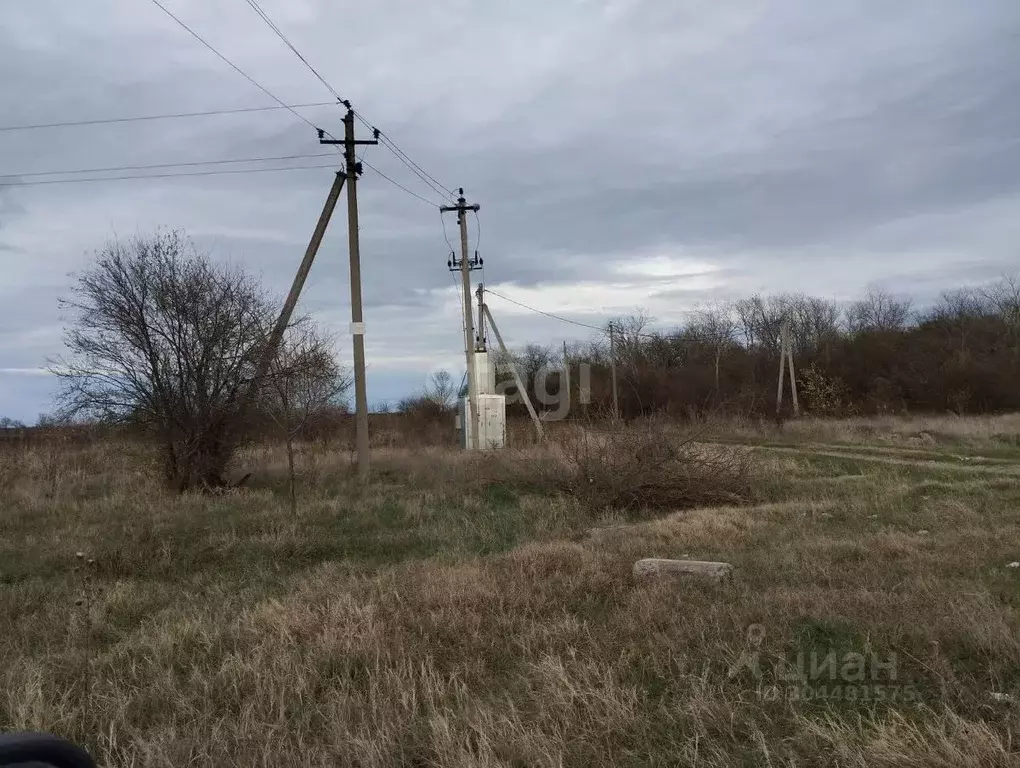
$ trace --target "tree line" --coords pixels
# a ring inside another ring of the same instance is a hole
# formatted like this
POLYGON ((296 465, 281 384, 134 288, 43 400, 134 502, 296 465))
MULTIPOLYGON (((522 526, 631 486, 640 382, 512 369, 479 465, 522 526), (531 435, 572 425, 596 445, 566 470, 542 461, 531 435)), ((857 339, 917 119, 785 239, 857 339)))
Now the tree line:
MULTIPOLYGON (((612 321, 621 416, 628 418, 653 412, 688 419, 719 412, 748 415, 774 414, 782 325, 789 322, 801 406, 815 415, 871 414, 908 411, 980 413, 1019 409, 1020 397, 1020 276, 1010 275, 984 285, 943 292, 931 306, 915 310, 911 300, 876 288, 850 304, 802 294, 755 295, 741 300, 704 306, 692 312, 687 322, 672 329, 653 329, 652 318, 642 312, 612 321)), ((495 362, 500 380, 510 379, 509 362, 516 366, 540 410, 553 411, 565 364, 572 368, 570 416, 607 412, 612 406, 609 329, 588 342, 569 344, 564 352, 550 344, 532 343, 495 362), (580 364, 590 366, 590 403, 582 404, 580 364)), ((510 403, 509 412, 523 417, 524 405, 510 403)))

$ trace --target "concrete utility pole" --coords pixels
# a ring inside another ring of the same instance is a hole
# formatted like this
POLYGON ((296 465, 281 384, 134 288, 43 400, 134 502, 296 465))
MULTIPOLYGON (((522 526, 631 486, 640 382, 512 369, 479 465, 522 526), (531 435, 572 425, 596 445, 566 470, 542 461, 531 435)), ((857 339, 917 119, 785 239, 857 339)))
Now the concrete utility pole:
POLYGON ((346 178, 342 172, 337 172, 334 181, 293 282, 280 314, 259 359, 257 369, 246 392, 241 407, 241 413, 246 413, 275 355, 288 325, 336 205, 346 178))
POLYGON ((777 418, 780 416, 783 396, 785 369, 788 363, 793 412, 794 416, 799 416, 799 404, 795 377, 789 319, 784 317, 780 332, 780 364, 777 390, 776 413, 777 418))
POLYGON ((535 427, 537 435, 540 440, 545 436, 542 424, 536 412, 526 388, 509 351, 502 338, 488 305, 483 303, 481 306, 499 346, 507 360, 518 391, 526 407, 535 427))
POLYGON ((378 130, 372 140, 355 140, 354 115, 349 102, 344 101, 348 111, 344 118, 345 131, 343 140, 325 139, 321 130, 319 138, 320 144, 343 144, 345 150, 348 214, 352 316, 351 330, 353 338, 356 418, 356 443, 358 476, 363 480, 368 478, 370 461, 369 448, 368 415, 363 310, 362 303, 360 254, 357 197, 357 179, 363 169, 356 155, 356 145, 372 145, 378 143, 378 130))
POLYGON ((787 325, 787 349, 789 376, 794 416, 799 416, 799 407, 797 387, 796 383, 792 350, 792 330, 789 322, 787 325))
POLYGON ((469 409, 471 413, 471 436, 470 447, 476 450, 479 448, 479 423, 477 378, 475 368, 474 320, 472 315, 470 275, 471 263, 468 254, 468 231, 466 215, 468 211, 478 212, 480 206, 476 204, 468 205, 464 196, 463 188, 460 188, 456 206, 441 206, 441 212, 457 211, 460 231, 461 247, 460 271, 462 283, 466 362, 469 390, 469 409))
POLYGON ((476 291, 478 319, 476 342, 476 349, 479 351, 487 351, 485 327, 485 321, 483 312, 484 296, 484 286, 481 282, 476 291))
POLYGON ((567 349, 567 343, 564 339, 563 344, 563 381, 561 382, 560 393, 561 397, 566 396, 569 409, 571 396, 570 375, 570 366, 567 349))
POLYGON ((614 324, 610 321, 609 326, 610 347, 611 367, 612 384, 613 406, 614 420, 619 420, 620 416, 619 410, 617 372, 614 329, 614 324))

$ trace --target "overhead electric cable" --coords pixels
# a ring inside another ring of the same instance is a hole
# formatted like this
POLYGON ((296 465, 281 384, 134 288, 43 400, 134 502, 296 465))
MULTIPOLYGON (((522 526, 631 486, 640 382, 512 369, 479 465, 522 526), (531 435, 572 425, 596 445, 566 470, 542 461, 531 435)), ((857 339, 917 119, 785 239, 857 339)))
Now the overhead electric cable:
POLYGON ((316 102, 255 107, 161 114, 58 122, 3 126, 0 126, 0 132, 83 126, 184 118, 249 113, 287 109, 292 111, 297 108, 305 108, 335 105, 335 102, 316 102))
POLYGON ((560 321, 600 332, 605 333, 606 329, 577 321, 544 311, 515 300, 495 291, 490 288, 486 287, 485 293, 494 295, 504 300, 528 310, 560 321))
POLYGON ((440 205, 417 194, 385 174, 364 160, 360 159, 361 163, 369 168, 384 179, 408 194, 433 207, 438 207, 440 205))
MULTIPOLYGON (((149 0, 154 4, 196 39, 234 70, 276 102, 282 107, 287 109, 297 117, 317 131, 321 130, 314 124, 248 74, 208 42, 194 30, 168 9, 158 0, 149 0)), ((326 131, 322 131, 327 135, 333 136, 326 131)), ((339 147, 336 152, 340 152, 339 147)))
POLYGON ((336 163, 301 166, 291 166, 276 168, 233 169, 227 170, 153 174, 138 174, 132 175, 89 178, 56 179, 11 183, 0 183, 0 187, 8 187, 6 188, 55 184, 66 184, 141 179, 169 178, 253 173, 295 171, 337 167, 336 163))
POLYGON ((331 151, 321 153, 299 154, 294 155, 228 159, 219 159, 199 161, 138 165, 131 165, 112 167, 19 173, 0 174, 0 178, 18 178, 91 173, 103 173, 136 170, 145 170, 178 167, 190 167, 206 165, 229 164, 318 158, 335 156, 331 151))
MULTIPOLYGON (((267 25, 336 99, 349 107, 354 115, 367 127, 376 132, 376 127, 350 106, 348 101, 323 77, 282 31, 261 6, 257 0, 244 0, 267 25)), ((440 183, 398 147, 394 141, 379 129, 378 136, 381 144, 391 151, 394 155, 427 185, 442 198, 456 198, 456 194, 451 190, 440 183)), ((412 194, 409 190, 391 179, 387 179, 412 194)))

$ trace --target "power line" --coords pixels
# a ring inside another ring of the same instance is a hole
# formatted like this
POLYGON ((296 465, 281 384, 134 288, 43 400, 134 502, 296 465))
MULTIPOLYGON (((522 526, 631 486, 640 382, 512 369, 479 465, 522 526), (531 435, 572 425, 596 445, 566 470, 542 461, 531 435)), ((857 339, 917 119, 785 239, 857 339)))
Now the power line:
MULTIPOLYGON (((353 108, 340 94, 315 68, 287 37, 260 5, 258 0, 246 0, 247 3, 267 25, 336 99, 350 108, 354 115, 367 127, 375 131, 375 127, 353 108)), ((456 193, 441 184, 416 163, 388 137, 382 131, 378 131, 379 141, 428 186, 442 198, 456 198, 456 193)), ((376 171, 406 192, 422 199, 402 185, 376 171)))
MULTIPOLYGON (((480 224, 480 220, 477 210, 475 213, 474 219, 476 223, 476 237, 475 250, 476 254, 480 254, 481 229, 480 224)), ((484 257, 479 256, 481 267, 481 276, 482 284, 484 285, 486 281, 485 272, 484 257)))
MULTIPOLYGON (((597 331, 604 334, 609 333, 606 329, 566 318, 558 315, 541 310, 510 298, 486 287, 484 293, 490 293, 498 297, 523 308, 536 313, 567 323, 597 331)), ((628 335, 655 340, 662 339, 661 335, 653 333, 629 332, 628 335)))
POLYGON ((419 165, 412 160, 388 135, 380 130, 380 136, 385 139, 384 146, 390 149, 399 157, 405 159, 408 164, 430 180, 443 190, 447 196, 453 199, 457 198, 457 193, 443 185, 419 165))
POLYGON ((256 0, 245 0, 248 4, 266 23, 270 28, 290 49, 305 65, 312 73, 330 92, 339 102, 345 101, 340 95, 309 62, 298 50, 284 34, 260 6, 256 0))
POLYGON ((189 26, 167 8, 158 0, 150 0, 160 9, 196 39, 249 82, 275 101, 283 108, 287 109, 293 114, 314 129, 319 130, 314 124, 270 91, 249 75, 237 65, 209 43, 189 26))
POLYGON ((517 301, 501 294, 486 287, 485 293, 494 295, 513 304, 528 310, 562 322, 586 328, 597 331, 601 333, 606 333, 606 329, 569 319, 552 313, 547 312, 517 301))
POLYGON ((445 218, 442 211, 440 209, 440 216, 442 224, 444 237, 449 248, 452 254, 454 252, 454 248, 452 244, 449 240, 445 224, 445 218))
POLYGON ((254 162, 277 161, 311 158, 331 157, 335 155, 331 152, 319 153, 232 159, 222 159, 188 162, 169 163, 68 170, 21 173, 0 174, 0 178, 25 177, 32 177, 88 173, 98 173, 117 172, 133 170, 145 170, 178 167, 191 167, 205 165, 230 164, 254 162))
POLYGON ((66 184, 139 179, 147 179, 204 176, 289 171, 308 170, 326 168, 337 168, 336 163, 301 166, 291 166, 276 168, 232 169, 228 170, 154 174, 137 174, 133 175, 89 178, 61 179, 34 181, 15 183, 0 183, 0 187, 17 187, 56 184, 66 184))
MULTIPOLYGON (((388 149, 403 163, 428 186, 444 198, 456 199, 457 195, 454 191, 446 187, 416 163, 386 134, 380 130, 379 137, 382 144, 388 149)), ((354 111, 359 120, 367 127, 375 131, 376 127, 372 125, 361 115, 354 111)))
POLYGON ((292 111, 296 108, 305 108, 325 106, 332 106, 336 102, 314 102, 299 104, 282 105, 179 113, 84 120, 20 125, 0 126, 1 132, 95 125, 169 119, 186 118, 221 115, 260 112, 287 109, 292 111))
POLYGON ((408 194, 433 207, 438 207, 440 205, 417 194, 377 169, 362 158, 359 159, 361 163, 392 184, 408 194))

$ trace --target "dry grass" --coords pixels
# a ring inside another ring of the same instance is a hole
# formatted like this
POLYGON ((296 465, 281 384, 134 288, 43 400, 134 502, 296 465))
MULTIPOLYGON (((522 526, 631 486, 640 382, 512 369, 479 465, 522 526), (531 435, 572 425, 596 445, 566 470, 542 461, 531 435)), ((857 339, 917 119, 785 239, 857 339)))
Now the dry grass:
MULTIPOLYGON (((1014 480, 949 472, 935 465, 890 465, 843 456, 764 453, 747 473, 725 477, 753 485, 754 500, 707 501, 688 509, 633 510, 544 483, 539 469, 507 466, 518 454, 481 458, 444 450, 376 452, 372 485, 362 488, 350 479, 349 457, 306 446, 300 455, 299 518, 288 513, 281 449, 254 448, 243 461, 256 470, 254 487, 228 495, 167 497, 148 481, 144 449, 109 445, 51 453, 39 448, 5 457, 0 535, 0 615, 7 632, 0 650, 0 728, 51 730, 82 741, 108 766, 376 766, 673 765, 994 766, 1020 763, 1014 736, 1020 729, 1020 570, 1005 567, 1020 558, 1020 490, 1014 480), (858 698, 796 699, 778 676, 799 654, 830 653, 895 658, 895 678, 854 684, 858 698), (728 560, 737 574, 729 583, 633 582, 630 565, 646 556, 728 560), (746 651, 757 654, 762 676, 735 665, 746 651)), ((569 444, 548 458, 575 467, 569 444)), ((974 441, 1002 442, 975 429, 974 441)))

